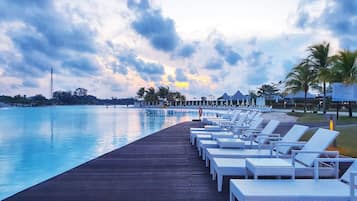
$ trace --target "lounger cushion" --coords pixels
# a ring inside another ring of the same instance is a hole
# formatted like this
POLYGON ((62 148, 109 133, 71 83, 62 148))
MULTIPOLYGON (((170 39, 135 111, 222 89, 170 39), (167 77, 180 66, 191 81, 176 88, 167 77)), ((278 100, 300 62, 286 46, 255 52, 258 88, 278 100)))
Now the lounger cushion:
POLYGON ((248 201, 253 200, 268 201, 285 201, 294 200, 292 201, 304 200, 319 201, 317 200, 332 201, 348 201, 350 194, 348 185, 337 180, 315 180, 309 179, 287 180, 248 180, 232 179, 230 182, 231 192, 235 192, 236 197, 240 200, 248 201))

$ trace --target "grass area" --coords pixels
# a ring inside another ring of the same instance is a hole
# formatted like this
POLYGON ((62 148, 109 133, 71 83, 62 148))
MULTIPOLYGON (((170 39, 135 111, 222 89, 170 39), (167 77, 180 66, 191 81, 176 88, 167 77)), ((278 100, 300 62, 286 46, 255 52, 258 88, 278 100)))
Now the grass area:
MULTIPOLYGON (((340 135, 337 138, 337 148, 333 147, 330 147, 329 150, 337 150, 341 153, 340 154, 353 157, 357 157, 357 126, 350 126, 346 127, 337 127, 336 130, 340 131, 340 135)), ((309 139, 316 130, 317 129, 314 129, 310 130, 303 136, 301 140, 306 141, 309 139)))
MULTIPOLYGON (((295 112, 289 112, 288 115, 298 117, 297 122, 302 123, 313 123, 326 122, 327 124, 328 120, 325 117, 324 115, 320 114, 309 113, 295 112)), ((337 119, 337 124, 340 123, 356 123, 357 125, 357 117, 354 117, 340 116, 338 120, 337 119)))

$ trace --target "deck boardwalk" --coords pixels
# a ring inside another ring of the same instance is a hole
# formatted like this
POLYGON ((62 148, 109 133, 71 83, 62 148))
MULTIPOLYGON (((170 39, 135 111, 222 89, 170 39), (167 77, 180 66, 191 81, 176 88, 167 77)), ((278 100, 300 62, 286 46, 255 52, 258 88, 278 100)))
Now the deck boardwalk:
POLYGON ((224 192, 219 194, 216 189, 216 182, 212 181, 207 168, 205 168, 203 161, 198 158, 197 151, 188 143, 189 127, 196 127, 202 124, 198 122, 186 122, 168 128, 146 137, 135 142, 106 154, 79 166, 64 173, 39 184, 31 187, 6 199, 8 201, 22 200, 40 201, 95 200, 99 201, 120 200, 134 201, 165 200, 177 200, 188 201, 192 200, 217 201, 225 201, 229 200, 228 193, 228 181, 225 181, 224 192))

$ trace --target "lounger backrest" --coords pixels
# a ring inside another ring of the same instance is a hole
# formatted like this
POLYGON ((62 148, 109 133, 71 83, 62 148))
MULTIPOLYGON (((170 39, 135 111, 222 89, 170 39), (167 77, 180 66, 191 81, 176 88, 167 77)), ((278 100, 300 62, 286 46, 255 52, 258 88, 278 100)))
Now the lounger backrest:
POLYGON ((231 120, 231 123, 233 123, 238 119, 240 112, 236 110, 236 112, 235 110, 231 120))
POLYGON ((249 127, 251 129, 257 129, 262 122, 263 122, 263 118, 259 117, 255 119, 251 122, 251 123, 249 127))
POLYGON ((346 171, 341 178, 342 181, 348 183, 350 183, 350 173, 353 172, 357 172, 357 160, 355 160, 352 164, 346 171))
POLYGON ((248 118, 249 120, 253 119, 257 113, 258 112, 252 111, 250 113, 249 111, 248 118))
MULTIPOLYGON (((270 120, 268 123, 261 132, 262 134, 267 135, 272 134, 276 128, 277 128, 280 123, 280 121, 276 120, 270 120)), ((255 138, 255 141, 261 144, 266 142, 267 140, 267 136, 259 136, 255 138)))
MULTIPOLYGON (((334 131, 321 128, 319 128, 313 135, 310 139, 304 146, 301 151, 316 151, 320 152, 325 151, 328 147, 335 139, 339 134, 339 132, 338 131, 334 131)), ((305 165, 310 167, 313 166, 314 160, 321 154, 305 153, 298 153, 294 159, 305 165)))
MULTIPOLYGON (((299 125, 295 124, 285 135, 282 139, 281 141, 284 142, 297 142, 304 134, 309 128, 308 126, 299 125)), ((278 146, 275 150, 284 155, 288 154, 288 153, 292 147, 293 146, 278 146)))
POLYGON ((240 126, 244 123, 247 117, 247 113, 240 113, 239 116, 238 120, 236 121, 235 125, 240 126))
POLYGON ((277 128, 280 123, 280 121, 276 120, 270 120, 268 123, 261 132, 263 134, 272 134, 276 128, 277 128))

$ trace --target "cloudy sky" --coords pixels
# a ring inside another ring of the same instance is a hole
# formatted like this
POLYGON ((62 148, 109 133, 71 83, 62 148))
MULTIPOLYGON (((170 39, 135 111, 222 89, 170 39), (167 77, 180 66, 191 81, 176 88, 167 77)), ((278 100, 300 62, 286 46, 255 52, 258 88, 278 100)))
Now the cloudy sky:
POLYGON ((14 95, 19 94, 35 95, 41 93, 49 97, 50 69, 54 68, 54 90, 72 90, 78 87, 88 88, 89 93, 102 98, 117 97, 133 97, 140 86, 149 87, 163 85, 182 92, 190 98, 211 95, 217 97, 226 91, 232 95, 238 89, 244 93, 264 83, 277 82, 283 79, 288 71, 302 58, 306 55, 306 49, 309 45, 326 41, 330 42, 333 50, 346 49, 357 49, 357 7, 357 1, 351 0, 263 0, 182 0, 178 1, 164 0, 65 0, 57 1, 35 0, 0 0, 0 94, 14 95))

